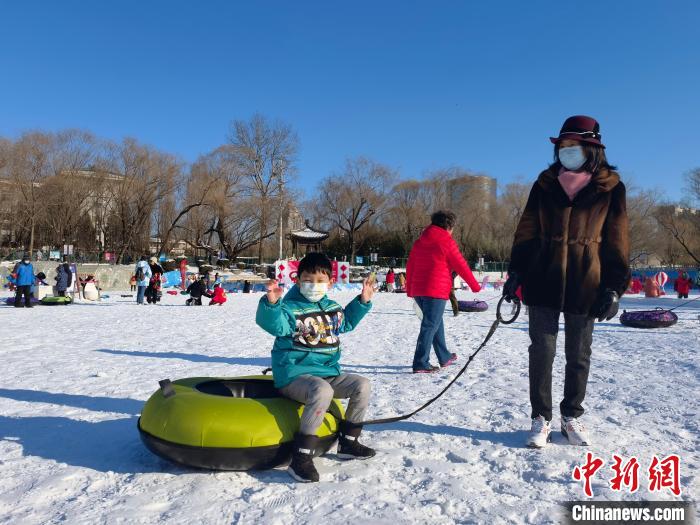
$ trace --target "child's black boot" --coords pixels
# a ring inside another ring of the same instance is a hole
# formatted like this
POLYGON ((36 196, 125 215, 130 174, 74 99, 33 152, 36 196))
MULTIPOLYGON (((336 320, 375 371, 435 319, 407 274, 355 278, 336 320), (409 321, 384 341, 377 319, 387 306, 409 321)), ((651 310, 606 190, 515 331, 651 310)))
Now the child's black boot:
POLYGON ((300 482, 319 482, 319 475, 313 463, 314 452, 319 440, 318 436, 312 435, 305 435, 296 433, 295 436, 293 453, 291 463, 287 470, 291 477, 300 482))
POLYGON ((344 420, 340 424, 340 432, 337 456, 342 459, 367 459, 375 456, 377 451, 358 442, 359 436, 363 427, 344 420))

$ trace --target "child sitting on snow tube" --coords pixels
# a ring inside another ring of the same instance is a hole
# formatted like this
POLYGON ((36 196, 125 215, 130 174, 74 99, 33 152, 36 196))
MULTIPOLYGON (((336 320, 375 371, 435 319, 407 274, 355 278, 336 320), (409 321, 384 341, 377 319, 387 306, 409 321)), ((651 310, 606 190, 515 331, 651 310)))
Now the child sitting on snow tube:
POLYGON ((267 294, 260 299, 255 322, 276 338, 272 351, 272 368, 275 385, 282 395, 305 404, 298 432, 295 437, 292 461, 287 472, 296 480, 306 482, 319 482, 319 475, 313 463, 313 452, 318 443, 317 431, 334 397, 350 399, 346 413, 346 420, 341 421, 338 456, 344 459, 366 459, 375 456, 374 450, 359 443, 358 438, 363 427, 352 423, 363 421, 370 394, 370 382, 360 375, 341 373, 339 334, 353 330, 371 308, 371 299, 374 293, 373 284, 369 278, 364 281, 361 294, 343 308, 325 295, 332 284, 332 262, 322 253, 309 253, 301 260, 298 267, 299 282, 282 299, 283 291, 274 280, 267 284, 267 294))

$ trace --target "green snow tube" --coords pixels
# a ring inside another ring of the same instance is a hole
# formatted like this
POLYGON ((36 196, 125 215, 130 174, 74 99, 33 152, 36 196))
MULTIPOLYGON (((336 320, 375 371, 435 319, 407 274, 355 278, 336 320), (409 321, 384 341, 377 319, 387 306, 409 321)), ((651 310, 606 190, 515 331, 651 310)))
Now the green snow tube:
POLYGON ((40 300, 42 305, 68 305, 72 303, 71 297, 65 296, 67 297, 55 296, 46 296, 40 300))
MULTIPOLYGON (((270 376, 246 376, 230 378, 186 378, 171 382, 167 379, 160 382, 161 388, 152 395, 145 405, 137 425, 142 440, 148 449, 166 459, 192 467, 219 470, 235 470, 268 469, 288 463, 291 458, 294 432, 298 432, 303 405, 279 395, 270 376)), ((328 451, 336 440, 339 422, 344 416, 343 406, 334 399, 317 434, 321 438, 315 454, 320 455, 328 451)))

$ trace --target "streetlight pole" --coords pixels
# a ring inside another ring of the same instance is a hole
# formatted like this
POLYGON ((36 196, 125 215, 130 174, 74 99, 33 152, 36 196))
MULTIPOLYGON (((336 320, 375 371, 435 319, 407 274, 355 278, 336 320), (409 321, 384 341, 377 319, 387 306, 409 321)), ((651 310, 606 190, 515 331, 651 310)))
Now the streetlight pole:
POLYGON ((279 192, 279 253, 278 260, 283 260, 283 224, 284 202, 284 161, 280 160, 278 164, 279 192))

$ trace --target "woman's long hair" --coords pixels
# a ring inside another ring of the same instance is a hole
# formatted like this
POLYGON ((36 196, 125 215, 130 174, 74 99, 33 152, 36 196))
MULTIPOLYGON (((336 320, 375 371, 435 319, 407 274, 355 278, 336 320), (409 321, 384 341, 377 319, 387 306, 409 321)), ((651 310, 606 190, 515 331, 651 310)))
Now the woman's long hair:
MULTIPOLYGON (((613 165, 609 164, 605 152, 605 148, 589 143, 580 141, 579 144, 582 148, 587 160, 579 169, 587 171, 592 174, 596 174, 602 169, 606 169, 610 171, 616 171, 617 167, 613 165)), ((560 142, 554 145, 554 163, 550 166, 553 172, 558 172, 562 165, 559 159, 558 153, 560 148, 560 142)))

